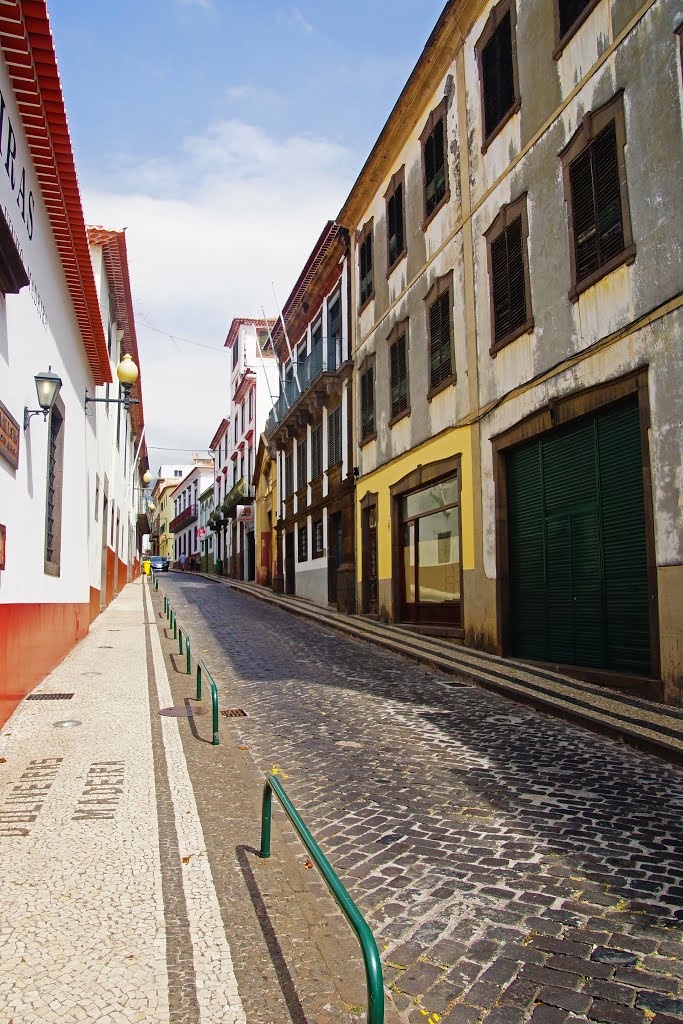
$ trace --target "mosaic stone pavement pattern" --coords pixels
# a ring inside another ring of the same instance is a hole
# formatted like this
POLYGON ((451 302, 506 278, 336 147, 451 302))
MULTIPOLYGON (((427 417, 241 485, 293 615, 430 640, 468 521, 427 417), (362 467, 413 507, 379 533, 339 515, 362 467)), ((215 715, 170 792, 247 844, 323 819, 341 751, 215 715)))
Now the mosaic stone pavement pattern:
POLYGON ((250 771, 264 774, 276 767, 290 795, 378 937, 391 1001, 405 1021, 563 1024, 581 1020, 619 1024, 683 1020, 683 789, 681 771, 664 761, 469 684, 460 685, 414 663, 336 633, 208 581, 173 574, 160 584, 218 683, 222 708, 244 708, 248 717, 221 722, 222 733, 244 752, 250 771))

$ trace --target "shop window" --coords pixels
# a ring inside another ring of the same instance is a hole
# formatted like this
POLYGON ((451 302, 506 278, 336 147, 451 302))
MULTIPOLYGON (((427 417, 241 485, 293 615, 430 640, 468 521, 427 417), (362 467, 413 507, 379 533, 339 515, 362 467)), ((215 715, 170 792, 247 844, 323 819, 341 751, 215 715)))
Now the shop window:
POLYGON ((297 489, 301 489, 306 486, 307 480, 307 440, 301 440, 297 446, 297 489))
POLYGON ((428 224, 436 213, 450 198, 447 159, 447 146, 446 119, 447 105, 445 97, 436 109, 431 113, 421 135, 424 208, 424 227, 428 224))
POLYGON ((528 262, 528 229, 526 193, 520 199, 503 207, 486 233, 490 289, 492 332, 491 355, 516 338, 532 329, 531 302, 528 262))
POLYGON ((328 464, 330 468, 342 461, 341 432, 341 404, 328 414, 328 464))
POLYGON ((561 154, 568 214, 571 276, 570 300, 575 301, 580 293, 617 267, 636 258, 632 236, 625 165, 625 125, 622 90, 609 103, 584 117, 579 128, 561 154))
POLYGON ((391 398, 391 414, 390 425, 409 412, 408 364, 407 353, 407 333, 406 324, 402 323, 393 329, 388 339, 389 349, 390 384, 391 398))
MULTIPOLYGON (((44 570, 48 574, 58 576, 60 573, 61 555, 62 492, 63 480, 64 437, 64 405, 58 395, 49 417, 48 452, 44 570)), ((112 513, 112 525, 114 521, 112 513)))
POLYGON ((430 375, 428 399, 450 384, 455 383, 453 338, 451 309, 452 305, 452 274, 447 274, 436 282, 426 297, 428 320, 430 375))
POLYGON ((457 623, 460 619, 461 577, 459 498, 459 482, 457 472, 445 478, 441 477, 418 489, 406 491, 406 487, 415 486, 412 477, 419 477, 419 471, 392 490, 398 515, 397 536, 400 554, 398 587, 400 595, 400 614, 404 621, 457 623))
POLYGON ((567 43, 584 22, 600 0, 554 0, 556 49, 553 55, 557 58, 567 43))
POLYGON ((476 50, 479 67, 483 129, 483 152, 513 114, 520 108, 516 50, 516 10, 514 0, 502 0, 492 10, 482 33, 476 45, 476 50))
POLYGON ((359 371, 360 385, 360 411, 361 415, 360 434, 360 442, 364 443, 376 437, 375 420, 374 356, 366 358, 359 371))
POLYGON ((373 223, 372 219, 363 227, 358 241, 359 263, 359 311, 363 309, 374 296, 373 261, 373 223))
POLYGON ((298 562, 303 562, 307 560, 308 556, 308 537, 307 524, 305 523, 298 527, 297 535, 298 557, 298 562))
POLYGON ((311 431, 311 479, 314 480, 322 474, 322 424, 320 424, 311 431))
POLYGON ((316 558, 324 556, 323 535, 323 523, 322 518, 313 522, 312 537, 312 557, 316 558))
POLYGON ((385 194, 387 231, 387 267, 389 272, 406 253, 404 223, 404 169, 403 167, 393 175, 388 189, 385 194))

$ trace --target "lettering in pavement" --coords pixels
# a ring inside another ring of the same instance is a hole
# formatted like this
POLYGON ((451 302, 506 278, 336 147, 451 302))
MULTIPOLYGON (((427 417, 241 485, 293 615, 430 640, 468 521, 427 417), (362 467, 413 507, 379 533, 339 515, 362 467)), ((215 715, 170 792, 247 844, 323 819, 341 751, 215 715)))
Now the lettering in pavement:
POLYGON ((32 760, 17 783, 13 786, 0 809, 0 838, 7 838, 27 836, 41 809, 48 793, 52 786, 63 761, 61 757, 32 760))
POLYGON ((113 819, 120 800, 123 789, 125 766, 124 761, 114 761, 110 762, 97 762, 92 764, 87 774, 83 791, 71 819, 75 821, 113 819))

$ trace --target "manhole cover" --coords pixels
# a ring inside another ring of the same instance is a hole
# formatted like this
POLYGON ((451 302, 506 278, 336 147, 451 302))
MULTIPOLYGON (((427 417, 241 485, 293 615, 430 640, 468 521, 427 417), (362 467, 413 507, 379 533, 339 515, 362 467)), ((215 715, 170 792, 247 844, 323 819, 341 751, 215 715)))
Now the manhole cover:
POLYGON ((72 693, 38 693, 28 695, 26 699, 29 700, 70 700, 75 695, 72 693))
POLYGON ((170 717, 194 717, 205 714, 207 713, 207 709, 200 707, 195 708, 191 706, 180 706, 176 707, 171 707, 158 710, 160 715, 170 717))
POLYGON ((247 713, 242 709, 221 709, 221 715, 227 718, 236 717, 247 717, 247 713))
POLYGON ((61 720, 53 723, 53 727, 58 728, 71 728, 80 726, 82 722, 78 720, 61 720))

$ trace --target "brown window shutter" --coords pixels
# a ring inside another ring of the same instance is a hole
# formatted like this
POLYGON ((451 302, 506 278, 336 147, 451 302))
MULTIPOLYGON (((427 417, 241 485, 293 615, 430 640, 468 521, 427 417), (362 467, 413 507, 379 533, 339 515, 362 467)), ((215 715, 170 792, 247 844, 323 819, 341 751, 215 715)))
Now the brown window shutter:
POLYGON ((436 387, 451 375, 450 328, 450 313, 449 309, 450 297, 450 289, 446 289, 431 306, 429 311, 430 329, 430 384, 432 389, 436 387))
POLYGON ((594 166, 598 237, 600 265, 603 265, 624 249, 624 244, 615 124, 611 122, 597 137, 592 146, 594 161, 594 166))
POLYGON ((605 264, 624 249, 624 240, 615 125, 612 121, 569 166, 576 261, 576 279, 580 282, 605 264))
POLYGON ((485 139, 491 134, 515 102, 513 58, 512 53, 512 28, 510 14, 508 10, 481 53, 484 102, 485 139))
POLYGON ((390 371, 391 403, 392 417, 406 410, 408 406, 406 349, 405 347, 406 337, 403 333, 390 348, 390 371))
POLYGON ((522 223, 520 216, 491 243, 491 265, 494 317, 494 338, 499 342, 527 320, 526 305, 522 223))

